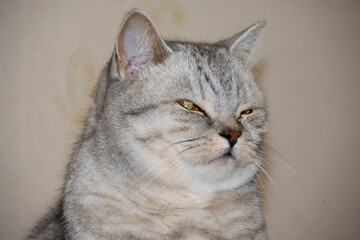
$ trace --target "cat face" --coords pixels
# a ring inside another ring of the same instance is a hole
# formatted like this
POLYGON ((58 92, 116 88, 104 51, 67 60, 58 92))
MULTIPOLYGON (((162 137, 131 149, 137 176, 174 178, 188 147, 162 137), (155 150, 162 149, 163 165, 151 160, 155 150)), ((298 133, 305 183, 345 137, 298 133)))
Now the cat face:
POLYGON ((257 152, 267 129, 266 107, 262 93, 256 85, 244 59, 244 54, 249 47, 249 38, 254 38, 254 31, 261 31, 256 28, 247 30, 240 35, 228 40, 214 44, 196 44, 177 42, 164 42, 158 34, 150 19, 140 11, 125 19, 117 44, 117 50, 114 56, 111 69, 114 79, 108 87, 105 103, 103 124, 111 136, 111 144, 132 159, 132 163, 152 175, 152 180, 184 185, 206 191, 214 191, 234 188, 252 179, 260 162, 257 152), (238 44, 244 44, 243 49, 238 44))

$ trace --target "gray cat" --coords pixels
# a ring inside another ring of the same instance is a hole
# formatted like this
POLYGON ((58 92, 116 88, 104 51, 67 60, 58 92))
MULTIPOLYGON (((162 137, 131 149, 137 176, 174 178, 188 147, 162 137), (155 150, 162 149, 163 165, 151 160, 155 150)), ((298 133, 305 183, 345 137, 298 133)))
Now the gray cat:
POLYGON ((248 62, 251 51, 264 26, 263 22, 258 23, 229 39, 212 44, 168 41, 164 41, 148 16, 140 10, 134 10, 128 14, 122 24, 113 55, 101 74, 93 98, 93 103, 82 134, 75 146, 68 169, 62 197, 56 207, 43 218, 33 230, 28 239, 266 239, 264 218, 260 208, 260 200, 255 179, 261 163, 260 152, 264 135, 268 129, 266 106, 263 95, 254 81, 248 62))

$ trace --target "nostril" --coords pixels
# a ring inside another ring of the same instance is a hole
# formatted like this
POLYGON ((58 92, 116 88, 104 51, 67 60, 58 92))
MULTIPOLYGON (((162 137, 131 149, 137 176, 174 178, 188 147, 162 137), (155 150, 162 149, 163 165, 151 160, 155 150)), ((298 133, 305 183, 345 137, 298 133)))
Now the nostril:
POLYGON ((226 133, 220 133, 219 135, 229 140, 230 140, 231 136, 230 134, 226 133))
POLYGON ((237 140, 242 134, 242 132, 236 131, 232 131, 234 132, 230 132, 220 133, 219 135, 225 138, 229 141, 231 147, 232 147, 236 144, 237 140))

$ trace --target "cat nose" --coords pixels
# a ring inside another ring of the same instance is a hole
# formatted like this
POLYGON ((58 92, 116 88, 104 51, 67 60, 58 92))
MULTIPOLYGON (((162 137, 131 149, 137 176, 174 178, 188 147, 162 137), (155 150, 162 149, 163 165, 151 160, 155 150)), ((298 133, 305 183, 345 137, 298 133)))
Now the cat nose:
POLYGON ((232 147, 236 144, 237 140, 242 134, 242 132, 238 131, 232 131, 230 132, 220 133, 220 137, 221 136, 225 138, 229 141, 230 145, 230 147, 232 147))

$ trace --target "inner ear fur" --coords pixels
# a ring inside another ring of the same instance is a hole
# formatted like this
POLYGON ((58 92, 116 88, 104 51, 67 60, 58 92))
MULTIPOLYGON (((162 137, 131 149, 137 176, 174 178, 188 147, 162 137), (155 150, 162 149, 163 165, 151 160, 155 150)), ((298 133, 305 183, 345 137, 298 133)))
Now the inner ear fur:
POLYGON ((171 50, 166 44, 155 27, 149 16, 145 13, 139 10, 133 10, 125 18, 121 26, 121 29, 118 35, 116 43, 116 60, 117 70, 119 74, 124 73, 127 78, 135 78, 140 73, 142 69, 150 64, 157 64, 162 62, 171 51, 171 50))

